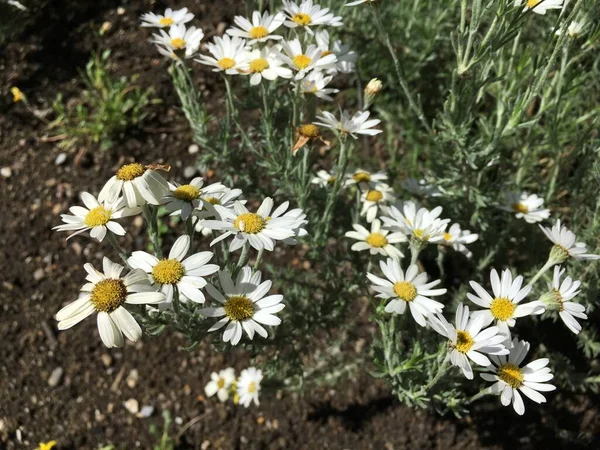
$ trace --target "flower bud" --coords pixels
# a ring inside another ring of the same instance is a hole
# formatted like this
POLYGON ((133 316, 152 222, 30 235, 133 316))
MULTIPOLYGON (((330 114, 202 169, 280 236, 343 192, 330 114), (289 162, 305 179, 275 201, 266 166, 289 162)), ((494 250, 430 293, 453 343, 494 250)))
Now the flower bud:
POLYGON ((374 102, 377 96, 381 91, 383 86, 381 81, 374 77, 367 85, 364 91, 365 103, 365 110, 369 108, 374 102))

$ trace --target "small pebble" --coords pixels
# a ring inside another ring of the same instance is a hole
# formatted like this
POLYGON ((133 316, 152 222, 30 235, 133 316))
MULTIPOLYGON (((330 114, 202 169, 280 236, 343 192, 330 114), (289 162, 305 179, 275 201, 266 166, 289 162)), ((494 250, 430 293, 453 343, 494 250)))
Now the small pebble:
POLYGON ((55 387, 60 383, 64 370, 60 367, 56 367, 53 371, 48 380, 48 383, 50 387, 55 387))
POLYGON ((131 398, 123 403, 123 405, 129 412, 133 414, 137 414, 139 410, 139 404, 137 400, 133 398, 131 398))
POLYGON ((197 168, 192 166, 187 166, 184 170, 183 174, 185 178, 189 178, 193 177, 196 173, 197 172, 197 168))
POLYGON ((118 7, 117 9, 117 13, 118 15, 122 15, 126 12, 125 8, 121 7, 118 7))
POLYGON ((139 375, 137 370, 136 369, 132 369, 129 374, 126 380, 127 385, 131 388, 135 388, 136 385, 139 378, 139 375))
POLYGON ((138 416, 142 418, 147 418, 151 416, 152 415, 154 411, 154 407, 150 405, 145 405, 147 406, 143 406, 138 416))
POLYGON ((210 447, 211 443, 209 440, 204 440, 201 445, 201 450, 206 450, 210 447))
POLYGON ((0 174, 2 177, 7 178, 11 177, 12 173, 12 171, 10 167, 2 167, 0 170, 0 174))
POLYGON ((110 367, 112 363, 112 358, 109 354, 105 353, 101 355, 101 359, 105 367, 110 367))
POLYGON ((55 165, 59 166, 65 163, 67 159, 67 154, 65 153, 61 153, 56 157, 55 161, 55 165))
POLYGON ((41 268, 39 268, 35 270, 33 274, 33 277, 35 281, 39 281, 43 279, 45 277, 45 273, 43 269, 41 268))
POLYGON ((189 146, 188 149, 189 154, 195 154, 199 152, 199 147, 197 144, 193 144, 189 146))

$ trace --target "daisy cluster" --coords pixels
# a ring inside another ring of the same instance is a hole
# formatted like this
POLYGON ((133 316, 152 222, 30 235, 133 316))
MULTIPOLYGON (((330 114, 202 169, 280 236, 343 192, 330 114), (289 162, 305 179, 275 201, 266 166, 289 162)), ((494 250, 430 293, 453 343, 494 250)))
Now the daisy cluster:
POLYGON ((250 340, 257 334, 265 338, 269 335, 267 328, 279 325, 282 320, 276 315, 285 307, 282 294, 268 295, 273 283, 263 279, 258 267, 247 266, 251 247, 261 254, 265 251, 272 251, 278 242, 294 245, 299 237, 306 235, 306 217, 301 209, 290 209, 288 201, 276 207, 272 198, 266 198, 254 212, 246 208, 246 201, 241 199, 242 190, 229 188, 220 183, 205 185, 202 178, 195 178, 186 184, 170 183, 162 176, 167 166, 147 165, 135 162, 120 167, 104 186, 97 197, 87 192, 80 194, 83 205, 70 207, 70 214, 62 214, 64 224, 56 226, 56 230, 73 232, 68 238, 84 233, 99 241, 107 239, 118 251, 125 265, 117 264, 105 257, 101 272, 88 263, 84 266, 87 276, 79 298, 59 311, 56 316, 59 330, 69 329, 95 312, 101 339, 107 347, 121 347, 125 337, 135 342, 142 336, 142 330, 131 312, 154 316, 166 310, 176 311, 177 304, 189 302, 206 305, 206 291, 212 300, 206 307, 199 309, 197 319, 212 322, 207 332, 224 329, 222 340, 237 345, 245 333, 250 340), (154 254, 139 250, 127 253, 116 240, 127 233, 120 220, 143 212, 151 234, 155 237, 157 212, 159 205, 170 217, 176 217, 186 224, 187 233, 177 238, 166 256, 162 256, 162 249, 154 247, 154 254), (212 237, 210 247, 228 240, 228 256, 243 248, 236 266, 215 264, 215 254, 211 251, 195 252, 193 242, 196 232, 212 237), (126 305, 146 305, 141 310, 126 305), (215 323, 209 318, 219 318, 215 323))
POLYGON ((253 403, 259 406, 259 395, 263 376, 262 371, 254 367, 250 367, 241 371, 240 375, 236 378, 235 369, 230 367, 223 370, 211 373, 211 380, 205 385, 205 392, 208 398, 216 395, 219 401, 223 403, 227 401, 232 396, 234 404, 238 404, 247 408, 253 403))

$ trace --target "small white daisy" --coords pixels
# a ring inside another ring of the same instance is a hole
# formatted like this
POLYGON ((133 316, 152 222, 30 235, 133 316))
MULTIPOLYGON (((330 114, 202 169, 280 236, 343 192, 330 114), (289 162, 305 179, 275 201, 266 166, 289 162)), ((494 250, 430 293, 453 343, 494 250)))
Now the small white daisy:
POLYGON ((324 55, 332 53, 336 55, 337 61, 334 69, 329 69, 330 73, 334 74, 338 72, 348 74, 356 71, 356 62, 358 56, 356 52, 351 50, 349 45, 342 44, 341 40, 338 40, 331 42, 329 34, 327 30, 323 30, 316 33, 315 35, 318 46, 324 50, 324 55))
POLYGON ((224 402, 228 400, 230 392, 234 383, 236 382, 235 370, 232 368, 228 368, 217 372, 213 372, 211 375, 211 381, 208 382, 205 387, 205 392, 208 398, 216 394, 220 402, 224 402))
POLYGON ((183 221, 187 220, 194 209, 202 209, 204 204, 203 196, 207 196, 212 197, 223 191, 226 188, 220 183, 216 183, 203 187, 204 181, 201 177, 196 177, 188 184, 181 185, 169 183, 169 191, 164 197, 162 202, 165 206, 166 211, 172 215, 180 215, 183 221))
POLYGON ((123 335, 135 343, 142 335, 142 330, 129 311, 125 308, 123 304, 159 304, 165 302, 165 294, 154 291, 146 274, 141 270, 132 270, 126 276, 120 277, 124 267, 111 261, 104 256, 103 263, 103 274, 88 263, 83 266, 88 274, 85 280, 89 282, 82 287, 80 298, 61 309, 55 316, 59 330, 66 330, 79 323, 93 313, 97 312, 97 323, 100 336, 105 346, 109 348, 116 347, 122 347, 124 343, 123 335))
POLYGON ((206 317, 223 317, 207 331, 215 331, 227 326, 223 334, 223 342, 229 342, 233 345, 237 345, 241 339, 244 330, 250 340, 254 338, 255 332, 264 338, 268 336, 267 330, 261 325, 276 326, 282 322, 275 314, 281 311, 285 306, 282 302, 283 296, 278 294, 265 297, 272 285, 272 281, 265 281, 261 283, 261 271, 256 271, 253 275, 250 266, 245 266, 240 270, 235 284, 228 273, 224 271, 219 271, 219 277, 222 293, 211 284, 207 284, 207 291, 220 305, 216 307, 204 308, 199 312, 206 317))
POLYGON ((550 217, 550 209, 543 209, 544 200, 535 194, 530 195, 525 192, 520 193, 514 192, 505 194, 505 205, 499 206, 502 210, 516 213, 515 217, 519 219, 523 218, 526 222, 531 223, 540 222, 550 217))
POLYGON ((239 74, 241 69, 246 65, 249 54, 246 41, 236 36, 232 37, 225 35, 222 37, 216 36, 213 43, 208 43, 207 48, 212 56, 200 55, 200 59, 196 59, 195 61, 205 65, 214 66, 213 72, 219 72, 225 71, 226 74, 231 75, 239 74))
POLYGON ((243 204, 245 204, 246 200, 239 200, 239 198, 242 194, 242 189, 233 189, 223 186, 223 190, 218 192, 211 193, 211 195, 201 194, 203 205, 202 210, 197 210, 193 211, 193 215, 197 218, 195 222, 195 228, 196 232, 200 232, 205 236, 212 234, 212 230, 205 228, 203 224, 205 219, 212 218, 219 218, 218 212, 215 210, 214 205, 219 205, 225 208, 233 208, 235 201, 239 201, 243 204))
POLYGON ((427 183, 425 179, 418 180, 414 178, 406 178, 399 183, 403 189, 411 194, 416 195, 422 197, 438 197, 442 195, 442 192, 437 187, 427 183))
POLYGON ((506 337, 500 334, 498 327, 494 326, 482 330, 484 317, 475 318, 469 315, 469 308, 461 303, 457 307, 455 318, 455 325, 451 325, 441 314, 429 316, 429 324, 435 331, 449 339, 448 345, 450 353, 450 362, 461 369, 466 378, 473 379, 473 371, 469 359, 479 365, 486 367, 492 364, 486 355, 506 355, 510 353, 503 344, 506 337))
POLYGON ((515 6, 520 6, 525 4, 523 11, 532 10, 535 14, 545 15, 548 10, 553 9, 562 9, 563 5, 563 0, 515 0, 514 3, 515 6))
POLYGON ((237 395, 239 398, 239 404, 245 407, 249 407, 252 402, 259 406, 259 397, 260 385, 263 378, 262 371, 252 367, 243 370, 237 382, 237 395))
POLYGON ((478 234, 472 233, 468 230, 462 230, 459 224, 455 223, 443 234, 443 240, 442 244, 453 247, 457 251, 463 253, 467 258, 471 258, 472 252, 467 248, 465 244, 470 244, 474 242, 478 239, 478 234))
POLYGON ((160 27, 158 28, 170 27, 176 25, 182 25, 189 22, 194 18, 194 14, 190 13, 186 7, 178 10, 174 10, 168 7, 165 11, 164 15, 149 13, 142 14, 140 18, 142 27, 160 27))
POLYGON ((367 189, 370 187, 380 183, 384 181, 387 181, 388 177, 386 173, 382 171, 372 173, 363 169, 357 169, 351 174, 347 174, 344 182, 344 186, 347 187, 357 184, 363 189, 367 189))
MULTIPOLYGON (((583 21, 572 21, 569 25, 567 29, 567 35, 572 38, 575 38, 581 35, 584 27, 585 27, 586 23, 583 21)), ((562 34, 562 29, 560 28, 556 30, 555 34, 559 36, 562 34)))
POLYGON ((293 77, 293 73, 291 69, 283 66, 283 62, 279 57, 278 51, 272 48, 264 47, 265 48, 252 50, 248 55, 246 63, 240 68, 240 72, 251 76, 250 83, 253 86, 260 84, 263 78, 270 81, 276 80, 278 77, 289 79, 293 77))
POLYGON ((382 279, 370 273, 366 274, 370 281, 375 284, 370 287, 378 293, 377 298, 392 299, 385 307, 385 311, 389 313, 404 314, 407 304, 415 321, 421 326, 426 327, 426 318, 433 314, 441 313, 444 305, 427 297, 443 295, 448 291, 444 288, 438 289, 431 289, 442 281, 437 280, 427 283, 427 273, 419 273, 418 265, 410 265, 405 274, 401 268, 399 262, 391 258, 387 262, 381 261, 380 266, 383 273, 387 279, 382 279))
POLYGON ((490 356, 492 363, 487 369, 492 373, 482 373, 481 376, 484 380, 495 383, 489 389, 489 393, 500 395, 502 405, 507 406, 512 402, 514 410, 520 415, 524 415, 525 407, 520 392, 538 404, 545 403, 546 399, 540 392, 554 391, 556 387, 548 383, 553 377, 551 369, 547 367, 550 359, 544 358, 537 359, 521 368, 521 364, 530 349, 530 344, 525 341, 519 341, 516 337, 512 342, 509 356, 490 356))
POLYGON ((197 303, 205 303, 205 297, 201 290, 207 283, 204 277, 215 273, 219 270, 219 266, 214 264, 207 264, 213 257, 213 252, 198 252, 186 258, 191 242, 189 235, 183 235, 176 240, 171 249, 168 257, 160 260, 154 256, 143 251, 134 251, 127 261, 132 268, 140 269, 149 275, 151 279, 165 295, 165 302, 172 303, 175 287, 183 300, 189 299, 197 303))
POLYGON ((600 259, 600 255, 591 254, 587 253, 587 247, 585 243, 581 242, 576 242, 576 235, 566 227, 561 225, 561 221, 557 220, 554 226, 550 229, 540 225, 541 229, 548 238, 554 245, 550 254, 550 260, 555 264, 564 262, 570 257, 579 260, 596 260, 600 259))
POLYGON ((161 203, 164 193, 168 191, 169 187, 167 181, 151 166, 145 166, 139 163, 132 163, 123 166, 117 170, 116 174, 108 180, 98 195, 98 200, 100 203, 109 202, 114 202, 123 193, 127 207, 132 208, 148 204, 158 205, 161 203))
POLYGON ((332 187, 335 183, 336 177, 335 173, 332 170, 331 172, 324 170, 319 170, 316 174, 316 176, 311 180, 311 184, 315 184, 322 188, 332 187))
POLYGON ((293 70, 297 72, 295 79, 300 80, 306 76, 312 70, 326 70, 335 67, 336 57, 334 54, 323 55, 323 50, 314 44, 308 45, 305 51, 302 50, 302 45, 297 38, 290 41, 283 41, 281 45, 282 52, 278 53, 281 60, 293 70))
POLYGON ((279 40, 284 38, 278 35, 272 34, 285 22, 285 16, 282 12, 272 15, 266 11, 261 15, 259 11, 254 11, 252 15, 252 21, 249 20, 242 16, 234 16, 234 22, 238 28, 232 28, 226 31, 231 36, 236 36, 248 40, 249 46, 259 42, 265 42, 269 40, 279 40))
POLYGON ((108 230, 117 235, 122 236, 126 234, 125 229, 118 223, 113 220, 141 213, 141 209, 137 207, 131 208, 126 207, 125 201, 122 197, 111 203, 105 201, 101 203, 92 195, 86 192, 82 192, 80 196, 86 208, 79 206, 73 206, 68 210, 74 215, 62 214, 61 217, 65 224, 54 227, 53 230, 62 231, 76 231, 67 238, 67 239, 84 232, 90 229, 90 236, 100 242, 104 239, 108 230))
POLYGON ((334 101, 330 94, 335 94, 339 92, 339 89, 329 88, 325 87, 332 81, 333 76, 325 76, 323 72, 319 71, 313 71, 306 77, 300 81, 300 91, 304 94, 314 95, 318 98, 328 101, 334 101))
POLYGON ((359 241, 352 245, 351 250, 358 251, 369 250, 371 255, 379 254, 385 256, 398 260, 404 256, 402 252, 392 244, 394 244, 406 242, 406 237, 401 233, 394 233, 390 234, 389 230, 381 230, 381 222, 376 218, 371 224, 371 231, 369 232, 366 228, 359 224, 353 224, 354 231, 345 232, 345 236, 359 241))
POLYGON ((402 212, 395 206, 390 206, 387 212, 390 217, 385 216, 381 218, 387 228, 402 232, 413 239, 423 243, 440 243, 444 241, 444 235, 449 219, 439 219, 439 216, 442 212, 442 207, 439 206, 430 211, 425 208, 421 208, 417 209, 417 205, 413 202, 408 201, 404 203, 402 212))
POLYGON ((203 31, 193 26, 187 29, 185 25, 175 25, 170 28, 168 33, 163 30, 159 30, 159 34, 153 34, 154 39, 153 41, 158 47, 159 52, 165 56, 176 59, 181 52, 186 58, 190 58, 194 56, 200 47, 200 43, 204 35, 203 31))
POLYGON ((287 0, 283 0, 284 7, 284 11, 287 15, 288 20, 285 21, 285 26, 291 28, 295 28, 299 27, 305 29, 308 33, 313 34, 311 27, 322 25, 338 27, 343 25, 341 19, 343 18, 330 13, 328 8, 322 8, 318 5, 314 5, 312 0, 305 0, 299 5, 292 1, 287 0))
POLYGON ((383 207, 395 200, 394 192, 392 188, 386 184, 382 183, 379 183, 374 186, 364 191, 359 199, 363 202, 360 215, 366 217, 367 222, 372 222, 377 216, 378 211, 383 207))
POLYGON ((213 205, 219 216, 219 219, 205 221, 202 226, 214 230, 221 230, 226 231, 211 242, 211 246, 230 236, 234 237, 230 243, 229 250, 234 251, 242 247, 247 242, 257 250, 266 249, 272 251, 277 240, 284 240, 296 236, 297 217, 282 216, 274 218, 270 218, 274 203, 271 198, 266 198, 255 213, 250 212, 241 202, 236 201, 232 209, 223 207, 219 205, 213 205))
POLYGON ((317 125, 320 125, 331 129, 336 130, 342 134, 348 134, 357 140, 357 135, 366 135, 373 136, 382 132, 382 130, 372 128, 380 123, 379 119, 368 120, 370 113, 369 111, 360 111, 350 118, 349 112, 344 110, 341 114, 341 118, 339 119, 330 112, 324 111, 315 117, 321 122, 313 122, 317 125))
POLYGON ((308 223, 306 216, 302 209, 298 208, 288 210, 290 203, 287 201, 283 203, 271 213, 267 219, 268 222, 273 219, 280 218, 290 221, 290 228, 294 231, 294 236, 284 239, 283 242, 288 245, 296 245, 298 242, 296 238, 299 237, 304 237, 308 235, 308 232, 304 228, 308 223))
POLYGON ((544 304, 547 310, 558 311, 558 314, 565 324, 573 333, 578 334, 582 328, 575 318, 587 320, 586 310, 585 306, 575 302, 570 301, 580 293, 581 281, 574 281, 569 275, 561 282, 561 277, 566 271, 559 266, 555 266, 552 282, 547 284, 549 291, 540 298, 540 302, 544 304))
POLYGON ((470 284, 476 295, 467 292, 467 298, 477 305, 486 309, 482 311, 474 311, 472 314, 475 319, 480 316, 484 317, 484 327, 495 321, 500 330, 501 334, 510 337, 510 332, 509 328, 514 326, 517 318, 532 315, 544 313, 544 307, 537 301, 521 304, 520 303, 531 291, 532 286, 529 284, 522 288, 523 281, 523 277, 519 276, 513 279, 510 269, 504 269, 501 280, 496 270, 492 269, 490 276, 491 285, 493 293, 493 297, 479 284, 472 280, 470 284))

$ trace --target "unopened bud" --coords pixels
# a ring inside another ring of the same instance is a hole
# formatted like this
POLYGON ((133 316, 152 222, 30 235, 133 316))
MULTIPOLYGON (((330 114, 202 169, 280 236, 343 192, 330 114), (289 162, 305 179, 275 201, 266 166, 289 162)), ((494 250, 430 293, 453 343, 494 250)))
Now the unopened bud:
POLYGON ((381 91, 383 86, 381 81, 374 77, 367 85, 364 91, 365 103, 365 110, 369 108, 374 102, 377 96, 381 91))

